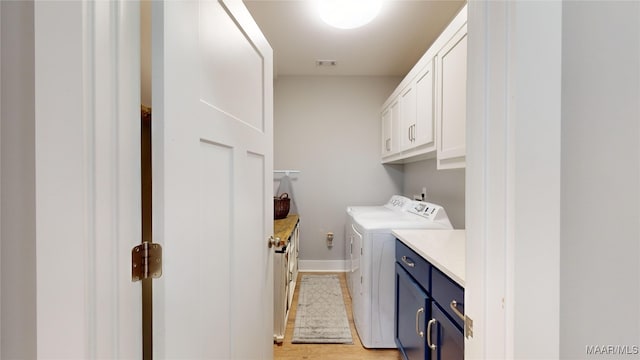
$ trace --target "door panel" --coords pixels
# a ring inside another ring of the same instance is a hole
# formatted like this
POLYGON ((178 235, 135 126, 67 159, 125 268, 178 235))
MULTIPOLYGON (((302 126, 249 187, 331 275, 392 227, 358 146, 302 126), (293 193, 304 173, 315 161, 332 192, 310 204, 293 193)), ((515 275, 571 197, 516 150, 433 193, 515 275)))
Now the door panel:
POLYGON ((154 358, 243 359, 271 358, 273 335, 273 255, 266 241, 273 233, 272 174, 272 51, 240 0, 228 1, 205 1, 153 2, 153 60, 160 60, 153 64, 154 147, 154 235, 164 248, 164 276, 154 284, 154 358))
POLYGON ((225 113, 264 132, 264 124, 262 114, 263 99, 262 94, 263 72, 263 56, 228 14, 222 4, 211 1, 204 1, 200 16, 200 47, 202 60, 202 74, 200 78, 201 100, 225 113))
POLYGON ((428 295, 423 290, 399 264, 395 264, 395 271, 396 286, 395 293, 396 300, 395 309, 396 320, 395 325, 395 339, 398 347, 408 360, 426 360, 428 355, 426 347, 426 329, 427 323, 431 316, 430 308, 431 302, 428 295))
MULTIPOLYGON (((230 272, 230 252, 231 248, 228 242, 217 240, 229 238, 232 230, 232 220, 228 210, 232 205, 231 192, 232 183, 229 176, 218 176, 221 169, 231 170, 233 163, 231 148, 200 140, 200 182, 199 186, 200 198, 200 234, 198 254, 200 267, 194 276, 203 277, 207 274, 215 274, 215 281, 200 281, 202 288, 196 293, 202 297, 200 301, 204 304, 213 304, 222 309, 229 308, 229 300, 215 295, 229 293, 231 289, 230 272), (215 261, 211 260, 214 253, 215 261)), ((231 326, 231 315, 227 312, 219 312, 203 311, 200 318, 192 319, 200 324, 199 339, 200 343, 206 343, 209 335, 215 332, 217 326, 231 326)), ((213 348, 207 348, 203 355, 208 358, 228 358, 230 353, 229 345, 213 348)), ((230 344, 229 333, 221 333, 219 341, 224 344, 230 344)))
POLYGON ((437 347, 435 351, 432 351, 432 355, 438 360, 460 360, 464 359, 464 337, 462 329, 458 328, 435 303, 432 305, 433 317, 436 321, 437 327, 437 340, 431 340, 437 342, 437 347))

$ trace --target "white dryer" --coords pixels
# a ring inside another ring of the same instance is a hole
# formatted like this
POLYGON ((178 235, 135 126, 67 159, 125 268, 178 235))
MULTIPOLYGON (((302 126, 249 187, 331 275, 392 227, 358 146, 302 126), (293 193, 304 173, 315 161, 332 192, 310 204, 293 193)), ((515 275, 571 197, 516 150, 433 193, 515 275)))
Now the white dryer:
POLYGON ((381 213, 364 213, 349 215, 346 241, 351 243, 351 268, 347 275, 352 301, 352 309, 355 325, 362 344, 368 348, 395 348, 394 335, 394 286, 395 238, 391 233, 391 229, 453 229, 445 211, 440 205, 412 200, 406 211, 396 211, 385 215, 381 213))

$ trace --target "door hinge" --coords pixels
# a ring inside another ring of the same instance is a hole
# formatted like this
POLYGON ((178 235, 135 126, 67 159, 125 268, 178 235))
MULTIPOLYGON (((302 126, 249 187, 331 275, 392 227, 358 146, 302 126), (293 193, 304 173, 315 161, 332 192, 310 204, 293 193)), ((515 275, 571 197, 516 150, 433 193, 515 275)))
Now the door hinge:
POLYGON ((466 338, 468 339, 473 338, 473 321, 470 317, 466 316, 465 315, 464 324, 464 333, 466 338))
POLYGON ((132 281, 134 282, 150 278, 159 278, 162 274, 162 248, 160 244, 145 242, 133 247, 131 256, 132 260, 132 281))

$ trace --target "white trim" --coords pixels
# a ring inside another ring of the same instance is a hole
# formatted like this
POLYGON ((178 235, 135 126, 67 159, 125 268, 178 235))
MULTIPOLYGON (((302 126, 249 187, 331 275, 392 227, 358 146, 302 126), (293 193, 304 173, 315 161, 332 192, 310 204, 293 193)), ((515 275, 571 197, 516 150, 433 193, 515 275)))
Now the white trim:
POLYGON ((347 262, 344 260, 298 260, 298 267, 300 272, 347 272, 347 262))
MULTIPOLYGON (((1 263, 2 254, 1 250, 2 246, 2 237, 1 224, 2 214, 0 208, 0 269, 2 268, 1 263)), ((2 64, 2 48, 0 45, 0 84, 2 84, 2 78, 1 74, 2 64)), ((0 286, 0 324, 2 324, 2 317, 1 313, 2 305, 2 295, 1 284, 0 286)), ((2 24, 2 7, 0 3, 0 38, 2 38, 1 34, 2 24)), ((2 172, 1 159, 0 162, 0 190, 2 187, 2 172)), ((2 91, 0 85, 0 113, 1 115, 2 101, 2 91)), ((2 348, 1 344, 2 342, 0 339, 0 352, 0 356, 2 356, 2 348)), ((3 339, 2 334, 2 326, 0 326, 0 338, 3 339)), ((0 140, 1 138, 1 127, 2 122, 0 120, 0 140)), ((0 204, 2 204, 2 200, 1 191, 0 192, 0 204)), ((1 154, 3 154, 0 149, 0 159, 2 158, 1 154)), ((1 139, 0 141, 0 148, 1 150, 1 139)), ((0 285, 2 282, 0 276, 0 285)), ((2 41, 0 40, 0 44, 2 41)))

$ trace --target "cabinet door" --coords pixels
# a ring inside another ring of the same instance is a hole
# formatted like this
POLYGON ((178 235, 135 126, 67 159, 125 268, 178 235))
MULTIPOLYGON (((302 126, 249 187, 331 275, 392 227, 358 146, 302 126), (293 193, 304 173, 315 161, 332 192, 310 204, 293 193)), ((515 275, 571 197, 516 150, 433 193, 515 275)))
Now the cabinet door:
POLYGON ((413 147, 415 140, 416 118, 416 93, 413 81, 404 88, 400 95, 400 99, 399 99, 401 119, 400 124, 400 130, 399 134, 401 138, 400 146, 401 145, 400 150, 404 151, 413 147))
POLYGON ((464 360, 464 338, 463 331, 459 328, 449 319, 435 302, 432 302, 432 317, 435 321, 432 326, 431 331, 431 337, 430 341, 437 346, 431 353, 432 359, 443 360, 464 360))
POLYGON ((426 321, 431 318, 430 313, 431 306, 429 297, 426 293, 410 276, 401 266, 396 263, 396 285, 395 289, 396 293, 395 314, 395 340, 399 350, 403 353, 405 359, 410 360, 424 360, 429 358, 429 354, 426 347, 426 321))
POLYGON ((455 168, 465 167, 466 115, 466 85, 467 31, 466 25, 456 33, 437 55, 437 95, 437 131, 437 165, 438 169, 455 168))
POLYGON ((434 93, 434 89, 433 62, 430 61, 422 71, 417 75, 415 84, 416 102, 416 119, 414 129, 414 146, 425 146, 426 151, 435 150, 434 93))

